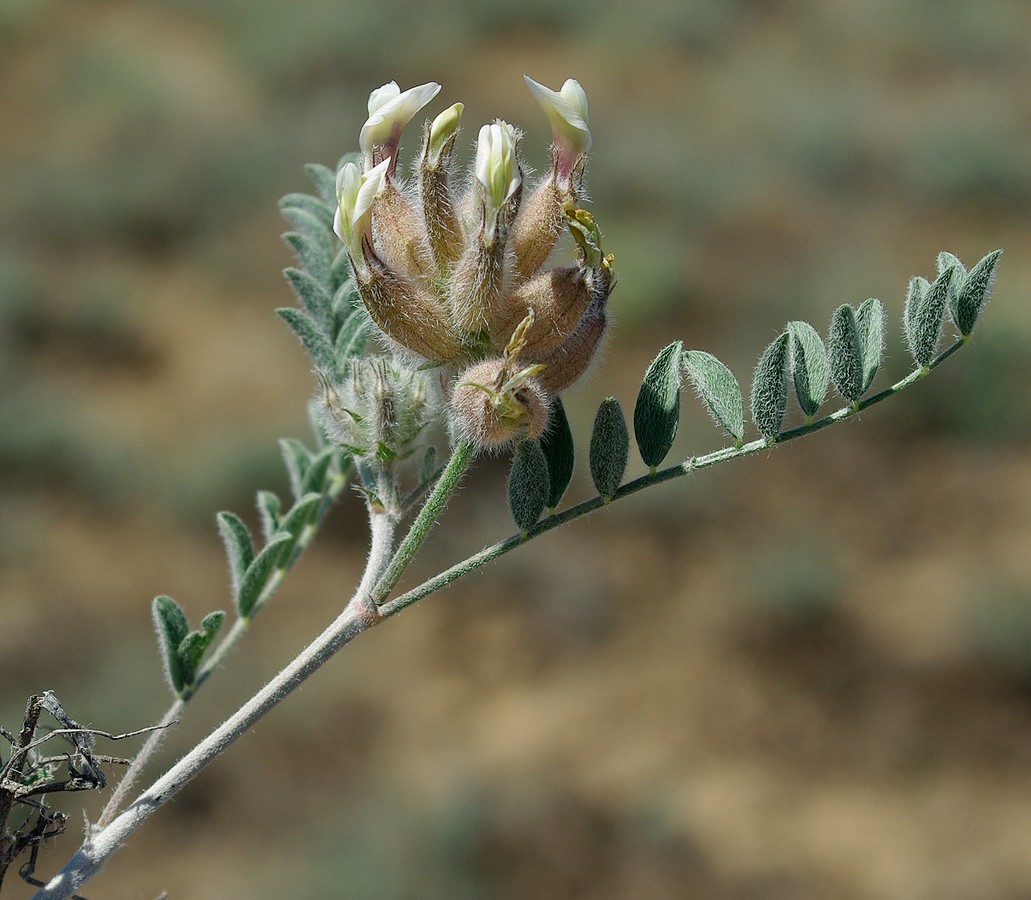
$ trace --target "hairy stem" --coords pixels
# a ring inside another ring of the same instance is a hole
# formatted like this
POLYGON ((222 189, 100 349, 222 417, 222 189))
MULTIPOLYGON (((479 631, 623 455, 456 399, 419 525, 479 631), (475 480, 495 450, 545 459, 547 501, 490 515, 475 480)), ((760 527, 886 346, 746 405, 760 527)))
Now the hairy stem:
POLYGON ((842 408, 814 422, 780 432, 775 442, 759 439, 740 446, 729 446, 638 478, 624 484, 609 498, 598 495, 563 511, 544 518, 526 532, 517 534, 491 545, 388 602, 381 604, 379 611, 382 618, 386 619, 527 542, 560 526, 580 518, 606 505, 650 487, 720 463, 754 454, 776 445, 803 437, 851 417, 913 385, 965 344, 961 338, 936 356, 925 368, 917 369, 888 388, 853 405, 842 408))
POLYGON ((163 716, 157 729, 152 731, 122 776, 97 820, 96 827, 104 829, 127 800, 132 789, 153 757, 159 749, 173 724, 179 720, 188 702, 220 664, 248 630, 251 620, 280 587, 293 565, 312 542, 328 510, 339 497, 349 480, 350 464, 344 464, 339 472, 332 478, 326 491, 324 501, 313 514, 313 520, 303 528, 288 561, 273 571, 247 620, 238 618, 212 651, 199 669, 189 692, 175 699, 163 716))
POLYGON ((887 389, 815 421, 780 433, 774 441, 763 439, 718 450, 625 483, 609 498, 597 496, 542 520, 528 530, 491 545, 390 601, 385 601, 435 523, 474 455, 472 445, 459 445, 412 526, 395 553, 390 553, 397 518, 384 513, 370 514, 373 545, 361 584, 342 614, 292 662, 228 720, 179 761, 105 827, 95 830, 59 874, 35 895, 35 900, 63 900, 98 872, 104 863, 147 818, 345 645, 363 631, 534 538, 643 489, 729 460, 751 455, 777 444, 803 437, 851 417, 916 383, 966 342, 960 339, 933 359, 926 367, 916 370, 887 389))

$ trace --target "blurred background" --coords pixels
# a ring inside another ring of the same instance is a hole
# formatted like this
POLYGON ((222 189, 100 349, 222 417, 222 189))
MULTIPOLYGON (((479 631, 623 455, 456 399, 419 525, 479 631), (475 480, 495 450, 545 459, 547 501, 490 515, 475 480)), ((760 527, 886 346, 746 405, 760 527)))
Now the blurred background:
MULTIPOLYGON (((168 703, 148 613, 153 595, 171 593, 194 620, 231 602, 213 513, 232 508, 255 526, 254 490, 288 491, 274 439, 307 432, 305 401, 314 388, 305 354, 272 310, 291 303, 277 198, 308 187, 302 164, 334 161, 355 146, 369 91, 387 81, 444 83, 427 115, 464 100, 467 148, 481 123, 499 115, 524 127, 530 162, 543 166, 549 134, 521 74, 554 86, 578 77, 591 101, 590 195, 621 279, 611 302, 617 322, 603 365, 566 400, 582 456, 597 402, 612 393, 631 411, 644 368, 670 339, 717 354, 748 384, 755 358, 790 318, 810 319, 822 333, 836 304, 881 297, 891 321, 881 387, 909 370, 898 327, 908 277, 933 274, 936 252, 949 248, 970 265, 995 247, 1005 248, 992 303, 971 347, 905 395, 821 435, 636 496, 508 557, 360 639, 146 825, 85 893, 92 898, 392 898, 878 898, 1002 900, 1031 897, 1031 422, 1027 396, 1031 349, 1031 6, 1021 0, 566 2, 251 0, 0 0, 0 685, 0 723, 16 728, 28 693, 53 688, 72 717, 115 732, 155 723, 168 703)), ((363 507, 350 495, 224 670, 197 697, 161 757, 171 762, 289 660, 337 611, 359 576, 366 541, 363 507)), ((481 461, 411 577, 428 574, 510 533, 502 461, 481 461)), ((81 808, 96 816, 102 798, 77 795, 64 804, 71 827, 40 856, 40 873, 52 873, 77 846, 81 808)), ((689 397, 673 459, 716 449, 723 438, 689 397)), ((11 872, 5 897, 30 894, 11 872)), ((568 501, 591 493, 582 471, 568 501)))

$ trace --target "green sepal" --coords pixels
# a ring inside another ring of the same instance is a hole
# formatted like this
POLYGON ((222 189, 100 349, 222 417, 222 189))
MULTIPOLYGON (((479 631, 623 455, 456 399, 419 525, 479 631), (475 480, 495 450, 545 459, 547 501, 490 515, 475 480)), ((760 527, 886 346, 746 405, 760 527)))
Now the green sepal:
POLYGON ((715 422, 740 444, 744 434, 744 406, 743 397, 738 381, 729 368, 709 352, 698 350, 687 350, 682 355, 684 369, 698 396, 702 399, 715 422))
POLYGON ((941 335, 944 315, 947 305, 954 272, 951 268, 941 274, 927 289, 923 290, 916 278, 911 281, 904 312, 904 331, 909 351, 917 365, 922 368, 926 367, 933 358, 941 335))
POLYGON ((550 412, 548 425, 540 440, 541 449, 546 460, 549 476, 548 508, 554 510, 560 502, 571 481, 575 464, 575 449, 571 429, 560 397, 554 399, 550 412))
POLYGON ((308 273, 293 267, 288 267, 282 271, 305 310, 319 328, 328 334, 331 326, 332 318, 332 298, 325 288, 308 273))
POLYGON ((525 440, 518 445, 514 454, 508 480, 508 498, 510 511, 517 527, 524 533, 536 524, 543 512, 549 495, 550 483, 547 461, 538 441, 534 440, 525 440))
POLYGON ((814 416, 825 399, 830 377, 830 368, 826 349, 820 335, 808 322, 800 321, 788 322, 787 331, 790 337, 789 360, 796 396, 803 414, 809 419, 814 416))
MULTIPOLYGON (((294 222, 291 214, 291 210, 300 210, 315 218, 321 222, 324 230, 332 230, 335 212, 335 206, 331 209, 329 204, 318 198, 307 194, 299 193, 291 193, 282 197, 279 202, 279 207, 283 214, 289 221, 294 222)), ((304 230, 298 227, 299 232, 304 230)))
POLYGON ((253 543, 249 530, 240 517, 229 511, 222 511, 217 514, 217 526, 225 547, 229 568, 232 594, 234 598, 238 593, 243 574, 253 561, 254 555, 253 543))
POLYGON ((680 416, 680 395, 682 383, 681 362, 683 346, 681 341, 675 341, 664 348, 651 363, 643 379, 636 402, 634 414, 634 434, 641 456, 646 465, 653 470, 664 460, 672 445, 678 431, 680 416))
POLYGON ((786 410, 787 398, 788 334, 785 330, 764 351, 758 362, 754 373, 750 401, 752 419, 756 427, 767 441, 774 441, 778 435, 786 410))
POLYGON ((855 312, 849 304, 842 304, 833 312, 827 345, 829 354, 831 374, 838 392, 851 403, 855 403, 862 394, 864 377, 862 342, 855 312))
POLYGON ((602 402, 595 417, 589 449, 589 462, 592 479, 596 489, 601 496, 608 498, 614 495, 623 479, 629 456, 629 434, 621 406, 615 398, 609 397, 602 402))
POLYGON ((239 591, 236 597, 236 609, 241 618, 248 619, 278 560, 284 544, 294 539, 289 533, 278 532, 257 555, 242 577, 239 591))
POLYGON ((316 237, 300 232, 295 231, 284 233, 283 239, 293 250, 301 266, 320 284, 327 286, 332 284, 332 271, 334 260, 333 253, 328 242, 325 237, 316 237))
POLYGON ((315 186, 319 195, 326 204, 335 210, 337 205, 336 186, 336 174, 331 168, 321 164, 305 164, 304 169, 315 186))
POLYGON ((885 315, 883 306, 878 299, 870 298, 861 304, 855 314, 856 325, 859 336, 862 359, 862 394, 868 390, 874 379, 882 361, 884 350, 884 325, 885 315))
POLYGON ((188 622, 182 609, 176 601, 167 595, 159 595, 153 600, 152 613, 167 681, 174 694, 180 697, 186 684, 178 648, 189 632, 188 622))
POLYGON ((971 335, 983 308, 994 277, 995 269, 1002 250, 1000 249, 987 254, 967 273, 958 290, 954 301, 950 307, 950 315, 963 337, 971 335))
POLYGON ((264 540, 268 542, 279 529, 279 520, 281 508, 281 501, 275 493, 265 490, 260 490, 257 494, 257 506, 261 522, 264 540))
POLYGON ((308 352, 316 366, 328 372, 335 371, 335 360, 333 347, 326 334, 308 314, 298 309, 290 307, 286 307, 275 310, 294 332, 308 352))

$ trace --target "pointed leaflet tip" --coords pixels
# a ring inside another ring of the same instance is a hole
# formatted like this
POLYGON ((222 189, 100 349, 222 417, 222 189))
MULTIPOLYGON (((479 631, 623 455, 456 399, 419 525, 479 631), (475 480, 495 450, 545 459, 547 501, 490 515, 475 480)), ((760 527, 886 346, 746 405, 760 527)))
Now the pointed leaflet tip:
POLYGON ((680 416, 681 366, 682 342, 676 341, 664 348, 650 365, 641 384, 634 412, 634 433, 642 459, 651 470, 657 467, 667 455, 677 434, 680 416))
POLYGON ((791 338, 789 350, 790 370, 792 374, 796 396, 803 414, 808 418, 814 416, 825 398, 830 378, 830 369, 826 349, 820 336, 809 323, 802 321, 793 321, 788 324, 787 330, 791 338))
POLYGON ((954 322, 963 336, 970 336, 987 299, 988 292, 994 279, 995 269, 1002 250, 1000 249, 987 254, 967 273, 961 283, 953 301, 950 305, 950 312, 954 322))
POLYGON ((731 370, 713 355, 701 350, 684 351, 682 358, 685 371, 699 397, 705 404, 714 421, 734 438, 735 442, 740 443, 744 434, 744 405, 742 393, 738 382, 731 370))
POLYGON ((787 393, 788 334, 785 330, 768 346, 759 359, 754 374, 751 395, 751 409, 753 422, 767 441, 774 441, 779 433, 786 410, 787 393))

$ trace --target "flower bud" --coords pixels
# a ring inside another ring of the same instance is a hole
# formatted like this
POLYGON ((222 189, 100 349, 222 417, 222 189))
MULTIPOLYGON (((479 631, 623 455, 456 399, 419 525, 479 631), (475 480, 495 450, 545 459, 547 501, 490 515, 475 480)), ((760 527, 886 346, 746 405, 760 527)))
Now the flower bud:
POLYGON ((536 360, 545 367, 538 377, 542 386, 548 394, 554 396, 571 386, 585 374, 595 356, 607 327, 607 319, 604 299, 594 300, 577 327, 564 343, 549 353, 538 356, 536 360))
POLYGON ((456 203, 451 186, 452 155, 463 104, 457 103, 438 116, 425 130, 423 151, 419 171, 419 192, 427 236, 438 274, 442 276, 461 254, 465 241, 465 234, 459 220, 456 203))
POLYGON ((431 82, 401 92, 396 82, 391 82, 375 90, 370 94, 368 105, 369 117, 360 132, 359 145, 362 154, 363 168, 367 170, 387 159, 391 159, 389 174, 393 174, 396 163, 396 152, 401 133, 411 120, 442 88, 439 84, 431 82))
POLYGON ((461 343, 445 318, 444 311, 439 303, 420 282, 393 271, 373 254, 366 256, 366 277, 358 277, 358 287, 363 302, 370 316, 383 332, 402 346, 427 359, 439 362, 451 360, 461 351, 461 343))
POLYGON ((495 448, 520 440, 540 437, 547 426, 550 400, 538 377, 539 367, 531 366, 512 375, 510 359, 505 358, 491 358, 473 365, 460 376, 451 399, 454 430, 480 447, 495 448))
POLYGON ((492 124, 483 126, 479 132, 474 170, 482 198, 484 217, 484 243, 494 243, 500 214, 506 203, 521 185, 521 176, 516 156, 516 146, 519 136, 517 129, 502 120, 497 120, 492 124))
POLYGON ((422 447, 427 424, 433 411, 429 402, 425 376, 389 357, 357 358, 350 361, 346 378, 341 383, 334 383, 323 373, 319 373, 323 389, 316 406, 319 422, 327 438, 341 445, 360 459, 376 459, 383 464, 406 459, 422 447))
POLYGON ((555 268, 541 272, 518 288, 505 302, 503 313, 491 329, 492 336, 497 343, 511 335, 530 309, 534 311, 535 321, 527 336, 523 352, 531 358, 552 351, 566 340, 576 327, 590 304, 592 295, 590 270, 578 265, 555 268))
POLYGON ((373 220, 377 242, 377 248, 382 258, 399 273, 412 277, 421 275, 430 276, 436 271, 425 226, 417 209, 405 191, 394 180, 388 180, 376 201, 373 210, 373 220))
POLYGON ((554 91, 524 75, 528 87, 547 116, 553 132, 553 167, 559 187, 566 192, 573 191, 573 179, 581 170, 592 143, 588 122, 588 105, 586 95, 579 82, 573 79, 567 79, 559 92, 554 91))
MULTIPOLYGON (((472 335, 485 330, 490 330, 490 325, 500 306, 503 289, 505 246, 503 242, 497 241, 487 245, 478 240, 472 240, 455 264, 448 290, 449 308, 452 323, 460 334, 472 335)), ((527 314, 524 308, 515 323, 527 314)))
POLYGON ((562 197, 553 176, 549 176, 537 187, 523 205, 510 230, 508 245, 512 255, 514 273, 517 282, 530 278, 546 261, 554 248, 565 221, 562 205, 562 197))
POLYGON ((372 246, 372 209, 376 199, 383 189, 389 160, 384 161, 362 175, 356 163, 346 163, 337 174, 337 192, 338 206, 334 220, 334 230, 344 243, 357 273, 366 272, 363 245, 372 246))
POLYGON ((436 117, 429 128, 423 158, 427 168, 434 169, 439 165, 445 152, 449 152, 454 143, 465 104, 459 103, 454 104, 436 117))

